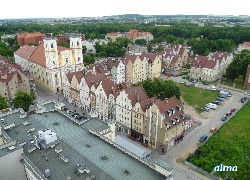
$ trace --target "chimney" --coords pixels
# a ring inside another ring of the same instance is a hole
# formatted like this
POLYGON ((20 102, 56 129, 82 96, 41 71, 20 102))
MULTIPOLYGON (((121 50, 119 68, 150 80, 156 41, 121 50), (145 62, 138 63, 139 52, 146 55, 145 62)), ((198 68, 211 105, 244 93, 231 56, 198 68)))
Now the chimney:
POLYGON ((168 98, 165 98, 166 103, 168 104, 168 98))
POLYGON ((115 93, 115 89, 116 88, 112 87, 112 93, 115 93))

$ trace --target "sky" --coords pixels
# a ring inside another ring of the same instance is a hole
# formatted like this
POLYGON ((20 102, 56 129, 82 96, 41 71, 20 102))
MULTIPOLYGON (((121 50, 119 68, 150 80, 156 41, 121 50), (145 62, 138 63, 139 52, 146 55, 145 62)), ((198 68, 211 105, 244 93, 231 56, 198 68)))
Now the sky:
POLYGON ((153 15, 174 15, 178 14, 193 15, 207 15, 211 14, 218 15, 250 15, 249 7, 246 0, 239 0, 235 1, 225 0, 157 0, 153 1, 147 0, 90 0, 87 1, 83 0, 73 0, 69 1, 61 0, 43 0, 39 1, 31 0, 26 0, 22 1, 18 0, 5 0, 0 3, 1 8, 0 13, 0 19, 19 18, 45 18, 68 17, 97 17, 115 15, 130 14, 153 15))

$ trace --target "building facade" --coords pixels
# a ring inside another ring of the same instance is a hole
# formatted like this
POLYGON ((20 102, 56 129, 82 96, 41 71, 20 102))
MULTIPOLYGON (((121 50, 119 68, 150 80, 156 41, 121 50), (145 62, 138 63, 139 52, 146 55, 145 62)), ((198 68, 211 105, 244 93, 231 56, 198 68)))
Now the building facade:
POLYGON ((21 57, 17 54, 25 54, 26 49, 22 48, 15 52, 15 58, 19 60, 16 61, 21 65, 23 60, 22 59, 28 60, 28 66, 32 77, 35 81, 53 92, 57 92, 63 90, 64 79, 65 81, 67 72, 77 71, 85 69, 83 62, 82 48, 81 41, 81 37, 70 37, 70 48, 61 47, 57 45, 56 39, 50 38, 44 39, 42 43, 37 47, 28 59, 24 58, 24 56, 21 57))

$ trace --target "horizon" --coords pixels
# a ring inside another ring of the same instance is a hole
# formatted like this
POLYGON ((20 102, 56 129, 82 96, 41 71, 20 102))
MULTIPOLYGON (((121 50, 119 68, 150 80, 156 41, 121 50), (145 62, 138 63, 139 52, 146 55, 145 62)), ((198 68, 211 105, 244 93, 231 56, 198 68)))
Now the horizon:
POLYGON ((1 7, 5 7, 1 11, 0 19, 20 19, 53 18, 62 18, 91 17, 96 17, 113 16, 123 14, 158 15, 206 15, 225 16, 230 15, 234 16, 245 15, 249 16, 250 14, 247 6, 242 6, 246 2, 243 0, 238 0, 237 3, 230 3, 226 0, 219 0, 221 1, 213 0, 208 1, 188 0, 190 1, 183 0, 179 0, 178 3, 172 2, 168 2, 164 0, 159 0, 156 2, 152 3, 141 0, 134 1, 132 0, 128 0, 124 3, 122 5, 111 0, 102 1, 100 0, 95 1, 85 2, 79 0, 75 0, 70 3, 59 3, 54 1, 44 0, 40 6, 35 6, 34 1, 28 0, 25 1, 25 5, 23 8, 21 5, 13 6, 13 4, 18 4, 20 1, 15 0, 11 1, 5 1, 1 3, 1 7))

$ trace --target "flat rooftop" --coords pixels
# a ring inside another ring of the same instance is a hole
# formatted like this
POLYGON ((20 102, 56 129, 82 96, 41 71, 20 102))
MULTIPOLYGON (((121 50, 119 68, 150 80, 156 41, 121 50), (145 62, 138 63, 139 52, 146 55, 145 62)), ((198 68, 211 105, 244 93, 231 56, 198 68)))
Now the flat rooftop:
POLYGON ((74 123, 65 116, 56 111, 57 112, 47 112, 47 117, 37 114, 33 114, 28 117, 29 118, 19 119, 20 113, 16 113, 3 117, 6 122, 10 123, 14 122, 17 126, 12 129, 5 132, 14 140, 18 141, 25 141, 27 144, 23 146, 25 155, 31 160, 40 171, 44 174, 46 169, 50 169, 51 175, 48 179, 65 179, 69 176, 73 179, 83 179, 94 175, 98 179, 135 179, 152 180, 163 179, 163 177, 157 172, 130 156, 111 146, 88 132, 87 129, 100 129, 104 128, 102 124, 99 120, 90 120, 82 127, 74 123), (43 149, 41 150, 37 149, 30 153, 28 153, 28 148, 34 143, 31 143, 34 139, 33 135, 39 130, 43 130, 49 128, 56 133, 63 140, 52 149, 43 149), (78 175, 74 172, 77 167, 75 163, 85 165, 90 169, 90 173, 78 175), (62 147, 62 151, 60 154, 67 156, 69 162, 67 163, 63 162, 56 154, 54 149, 58 146, 62 147), (35 128, 35 132, 27 133, 30 128, 35 128), (30 125, 23 125, 24 121, 28 121, 30 125), (96 124, 94 126, 90 123, 96 124))

